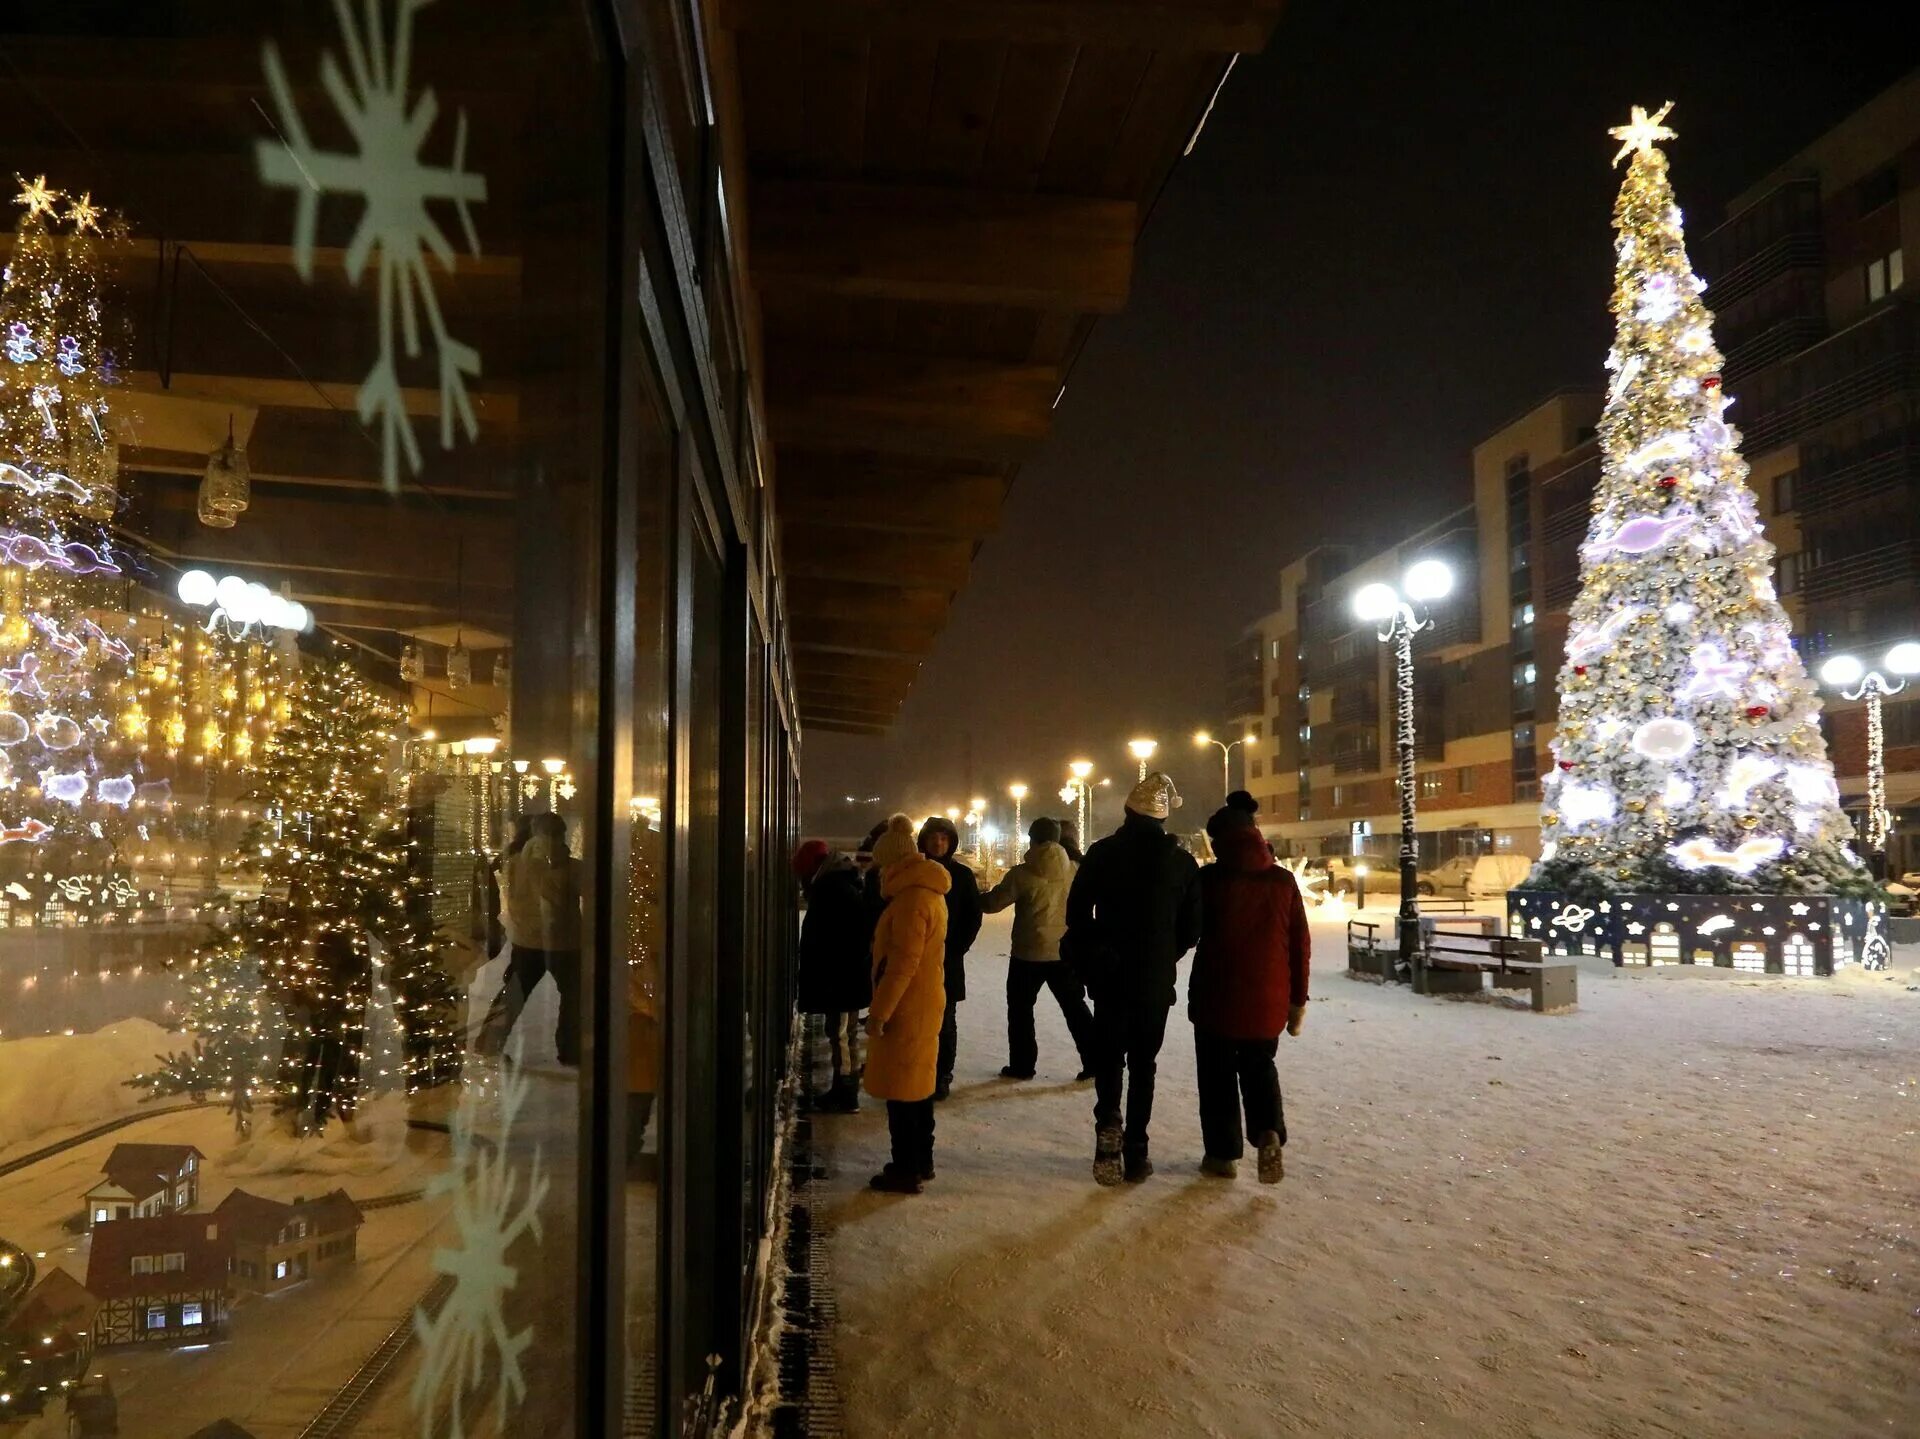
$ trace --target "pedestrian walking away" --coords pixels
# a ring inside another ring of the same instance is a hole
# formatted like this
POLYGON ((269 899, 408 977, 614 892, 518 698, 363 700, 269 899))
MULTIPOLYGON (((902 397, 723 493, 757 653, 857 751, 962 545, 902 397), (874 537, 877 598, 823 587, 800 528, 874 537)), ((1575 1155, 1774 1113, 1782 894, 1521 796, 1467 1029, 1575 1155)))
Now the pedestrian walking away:
POLYGON ((1078 1080, 1092 1079, 1092 1016, 1085 1002, 1084 984, 1071 964, 1060 957, 1060 944, 1066 928, 1067 899, 1076 867, 1059 842, 1060 824, 1042 816, 1029 827, 1030 847, 1021 863, 1012 868, 981 902, 984 913, 998 913, 1012 905, 1015 915, 1006 991, 1008 1012, 1009 1062, 1001 1071, 1003 1078, 1030 1080, 1037 1073, 1038 1051, 1033 1008, 1041 988, 1050 989, 1059 1005, 1078 1053, 1078 1080))
POLYGON ((960 837, 954 824, 943 816, 929 817, 917 835, 920 853, 941 865, 949 876, 950 888, 946 895, 947 924, 944 961, 945 1009, 939 1037, 937 1083, 933 1099, 944 1102, 949 1096, 957 1053, 957 1005, 966 998, 965 958, 980 930, 982 919, 978 883, 972 869, 956 857, 960 837))
POLYGON ((870 1044, 864 1082, 867 1093, 887 1102, 892 1159, 870 1182, 875 1190, 916 1195, 933 1176, 934 1102, 940 1027, 945 1008, 944 969, 949 873, 941 864, 916 852, 914 832, 908 817, 896 814, 871 850, 886 905, 875 931, 872 946, 872 1001, 867 1023, 870 1044))
POLYGON ((1193 947, 1199 935, 1200 907, 1196 862, 1166 830, 1167 817, 1183 803, 1170 777, 1153 771, 1129 792, 1122 827, 1090 847, 1070 889, 1064 953, 1084 978, 1093 1002, 1093 1052, 1096 1089, 1094 1179, 1104 1185, 1146 1179, 1154 1171, 1148 1149, 1158 1055, 1173 1002, 1177 961, 1193 947))
POLYGON ((1198 1095, 1205 1154, 1200 1169, 1213 1177, 1233 1178, 1248 1141, 1256 1148, 1259 1181, 1276 1184, 1284 1175, 1283 1153, 1287 1132, 1275 1059, 1280 1034, 1300 1035, 1308 999, 1310 936, 1303 901, 1293 874, 1276 864, 1271 849, 1248 813, 1225 807, 1213 817, 1223 822, 1215 843, 1218 859, 1200 872, 1201 934, 1188 987, 1189 1017, 1194 1027, 1198 1095))
POLYGON ((832 1076, 830 1089, 816 1101, 816 1109, 850 1113, 858 1109, 858 1053, 859 1015, 871 999, 871 949, 876 917, 869 909, 862 873, 852 857, 834 850, 822 840, 810 840, 801 845, 793 857, 793 871, 802 884, 807 904, 800 935, 798 1006, 802 1014, 821 1016, 831 1054, 832 1076))

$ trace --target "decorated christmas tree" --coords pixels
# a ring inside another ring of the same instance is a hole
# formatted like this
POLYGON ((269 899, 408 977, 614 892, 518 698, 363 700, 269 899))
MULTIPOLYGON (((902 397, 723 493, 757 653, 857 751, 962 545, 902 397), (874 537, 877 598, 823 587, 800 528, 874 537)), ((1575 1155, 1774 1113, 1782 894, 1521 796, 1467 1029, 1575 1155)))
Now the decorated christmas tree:
POLYGON ((127 889, 122 847, 136 824, 130 811, 165 804, 158 793, 140 794, 150 779, 130 738, 116 728, 117 697, 132 673, 131 619, 122 611, 123 570, 107 526, 117 507, 117 448, 107 412, 111 357, 107 344, 102 214, 87 195, 68 201, 39 178, 22 182, 13 246, 0 286, 0 878, 80 918, 101 911, 127 889))
POLYGON ((194 952, 188 1023, 201 1045, 138 1080, 164 1092, 208 1086, 227 1094, 240 1115, 244 1096, 264 1091, 305 1130, 319 1129, 332 1117, 350 1118, 364 1092, 440 1083, 457 1073, 456 987, 437 963, 425 878, 416 872, 402 817, 391 808, 386 767, 403 712, 341 660, 309 661, 293 691, 290 716, 265 745, 252 795, 265 816, 245 840, 242 857, 261 875, 263 896, 212 930, 194 952), (264 1053, 253 1042, 263 1005, 281 1020, 264 1053))
POLYGON ((1690 267, 1662 148, 1669 105, 1651 117, 1635 106, 1632 122, 1613 131, 1630 166, 1616 204, 1615 344, 1606 361, 1612 380, 1599 428, 1603 457, 1559 683, 1559 725, 1543 793, 1542 856, 1528 886, 1586 895, 1633 892, 1872 895, 1872 882, 1846 845, 1850 834, 1819 726, 1820 702, 1796 651, 1772 579, 1772 554, 1749 489, 1700 282, 1690 267))

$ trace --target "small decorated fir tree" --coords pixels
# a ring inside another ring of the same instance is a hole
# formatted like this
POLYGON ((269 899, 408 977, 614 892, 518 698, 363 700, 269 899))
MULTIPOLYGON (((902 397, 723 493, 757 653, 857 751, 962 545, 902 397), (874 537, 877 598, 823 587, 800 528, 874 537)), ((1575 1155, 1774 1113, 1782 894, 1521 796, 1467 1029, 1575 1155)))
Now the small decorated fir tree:
POLYGON ((1772 547, 1764 537, 1724 391, 1702 284, 1690 267, 1660 141, 1674 134, 1661 123, 1670 106, 1613 131, 1630 166, 1615 208, 1617 339, 1606 363, 1613 374, 1600 429, 1603 459, 1559 681, 1559 725, 1543 793, 1542 854, 1529 886, 1590 894, 1629 892, 1871 893, 1871 882, 1846 845, 1849 830, 1819 727, 1820 701, 1802 666, 1772 580, 1772 547))

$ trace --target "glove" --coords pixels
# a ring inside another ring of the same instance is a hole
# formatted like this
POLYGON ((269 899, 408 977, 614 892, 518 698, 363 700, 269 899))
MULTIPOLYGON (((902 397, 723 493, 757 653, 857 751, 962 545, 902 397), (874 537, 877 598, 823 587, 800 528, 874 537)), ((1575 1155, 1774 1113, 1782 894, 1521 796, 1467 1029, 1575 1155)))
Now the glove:
POLYGON ((1299 1036, 1302 1030, 1307 1006, 1303 1003, 1290 1007, 1287 1032, 1291 1036, 1299 1036))
POLYGON ((869 1011, 864 1026, 865 1033, 871 1038, 878 1038, 883 1036, 886 1028, 885 1022, 869 1011))

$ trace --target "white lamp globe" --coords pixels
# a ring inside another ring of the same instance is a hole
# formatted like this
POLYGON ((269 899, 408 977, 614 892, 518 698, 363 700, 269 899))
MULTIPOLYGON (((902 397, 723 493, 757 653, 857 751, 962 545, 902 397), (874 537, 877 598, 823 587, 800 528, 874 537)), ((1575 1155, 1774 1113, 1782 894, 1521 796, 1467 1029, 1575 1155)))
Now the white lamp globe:
POLYGON ((1410 599, 1424 603, 1438 600, 1450 593, 1454 582, 1453 571, 1443 560, 1429 558, 1418 562, 1409 568, 1403 578, 1403 589, 1410 599))
POLYGON ((1857 683, 1864 677, 1864 666, 1856 657, 1842 654, 1832 657, 1823 664, 1820 670, 1821 679, 1827 684, 1837 687, 1848 687, 1857 683))
POLYGON ((239 618, 242 611, 249 609, 250 598, 248 583, 238 576, 229 575, 222 578, 217 585, 215 595, 218 604, 230 616, 239 618))
POLYGON ((1920 642, 1908 641, 1894 645, 1888 652, 1884 660, 1887 668, 1900 675, 1907 676, 1920 674, 1920 642))
POLYGON ((1352 611, 1356 618, 1364 622, 1380 622, 1391 618, 1399 607, 1399 596, 1391 586, 1383 583, 1373 583, 1364 586, 1354 593, 1351 603, 1352 611))
POLYGON ((216 580, 209 572, 199 569, 193 569, 182 573, 177 582, 176 592, 182 603, 195 607, 205 607, 214 603, 218 587, 216 580))

